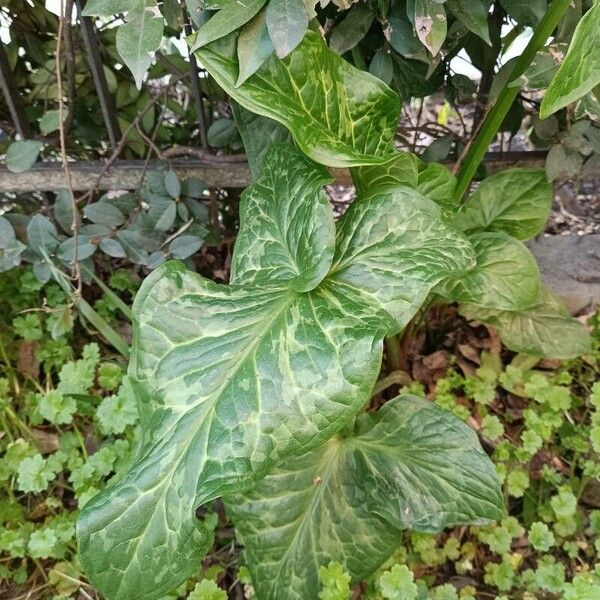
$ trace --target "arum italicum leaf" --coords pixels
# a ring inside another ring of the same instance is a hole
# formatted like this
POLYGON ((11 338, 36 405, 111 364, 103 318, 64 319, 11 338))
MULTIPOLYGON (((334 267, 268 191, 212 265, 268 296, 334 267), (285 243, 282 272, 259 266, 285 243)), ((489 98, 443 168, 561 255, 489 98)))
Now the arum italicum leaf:
POLYGON ((138 400, 143 436, 136 456, 127 473, 84 506, 78 525, 78 539, 83 564, 92 584, 111 600, 158 599, 193 573, 211 544, 211 533, 195 516, 195 509, 221 495, 246 489, 284 457, 303 453, 324 442, 356 415, 368 400, 380 367, 383 336, 401 331, 439 280, 470 267, 474 259, 468 239, 443 223, 437 206, 409 188, 378 194, 354 203, 339 223, 334 241, 333 215, 320 188, 329 179, 327 173, 288 146, 274 146, 266 159, 261 177, 241 198, 242 225, 234 252, 232 285, 219 285, 171 261, 160 267, 145 280, 134 302, 134 338, 129 373, 138 400))
POLYGON ((506 310, 466 303, 459 306, 459 311, 467 318, 484 322, 496 328, 503 343, 511 350, 541 357, 561 359, 574 358, 590 351, 590 337, 584 326, 570 315, 566 308, 550 289, 540 285, 538 296, 528 307, 522 310, 506 310))
POLYGON ((389 160, 393 153, 392 141, 396 130, 400 108, 398 96, 379 79, 355 68, 329 49, 317 33, 308 31, 299 46, 283 60, 272 54, 258 70, 237 87, 239 67, 232 38, 202 47, 195 54, 220 86, 238 103, 252 112, 274 119, 289 129, 302 151, 315 161, 329 166, 344 167, 382 163, 389 160))
POLYGON ((457 224, 467 231, 503 231, 520 240, 527 240, 534 237, 543 230, 550 211, 553 197, 552 186, 548 181, 543 169, 514 168, 500 172, 484 179, 459 212, 457 216, 457 224))
POLYGON ((502 232, 481 232, 468 237, 474 248, 477 262, 476 266, 467 273, 462 274, 442 284, 444 291, 443 295, 457 302, 470 303, 489 308, 512 310, 526 309, 537 300, 540 284, 540 276, 537 264, 532 254, 521 242, 502 232))
POLYGON ((398 546, 404 529, 426 532, 437 532, 445 527, 465 523, 478 523, 503 517, 503 499, 493 464, 481 448, 476 434, 458 418, 429 401, 412 396, 400 396, 388 402, 375 414, 364 413, 358 418, 354 434, 347 437, 335 436, 325 444, 302 456, 287 459, 249 491, 226 498, 226 507, 233 520, 251 572, 254 588, 260 600, 305 600, 318 598, 320 567, 334 561, 340 562, 355 582, 366 577, 388 558, 398 546))

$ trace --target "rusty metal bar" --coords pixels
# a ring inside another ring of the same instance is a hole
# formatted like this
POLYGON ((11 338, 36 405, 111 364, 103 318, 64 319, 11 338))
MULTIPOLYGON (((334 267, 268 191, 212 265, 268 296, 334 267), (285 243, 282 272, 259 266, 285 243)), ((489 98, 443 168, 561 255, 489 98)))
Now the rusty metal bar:
POLYGON ((0 45, 0 86, 7 103, 11 117, 17 131, 22 138, 30 138, 32 135, 32 131, 24 109, 24 105, 20 94, 17 88, 4 46, 1 42, 0 45))
POLYGON ((97 92, 101 108, 111 147, 115 149, 121 137, 121 134, 117 118, 116 107, 112 96, 109 91, 108 86, 101 59, 99 42, 93 20, 89 17, 80 16, 85 5, 85 0, 76 0, 77 9, 81 27, 81 31, 88 62, 97 92))

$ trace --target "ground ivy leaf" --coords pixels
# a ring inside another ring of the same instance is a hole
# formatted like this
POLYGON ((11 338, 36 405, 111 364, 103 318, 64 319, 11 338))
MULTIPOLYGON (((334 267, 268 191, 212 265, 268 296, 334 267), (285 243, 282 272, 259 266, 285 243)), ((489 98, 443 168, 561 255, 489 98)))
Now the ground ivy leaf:
POLYGON ((453 301, 470 303, 491 308, 510 310, 525 309, 535 302, 538 296, 540 283, 540 276, 537 264, 531 253, 521 242, 502 232, 484 232, 471 235, 469 239, 475 251, 477 264, 472 270, 442 284, 442 295, 453 301))
MULTIPOLYGON (((313 242, 320 245, 310 255, 261 260, 264 244, 246 244, 243 236, 269 236, 274 233, 264 216, 241 206, 247 221, 234 252, 233 264, 266 268, 266 276, 254 270, 237 270, 236 278, 245 284, 219 285, 188 270, 180 263, 168 262, 152 273, 142 285, 134 303, 134 337, 129 374, 137 397, 143 434, 137 456, 123 477, 87 503, 78 522, 79 546, 84 567, 93 585, 111 600, 127 600, 133 596, 153 600, 177 586, 193 572, 212 543, 212 532, 194 517, 196 508, 223 494, 247 488, 287 455, 303 453, 328 439, 362 409, 368 399, 380 368, 383 336, 398 330, 414 315, 422 300, 441 279, 468 267, 472 259, 468 240, 442 223, 435 205, 408 188, 366 198, 353 204, 338 227, 332 269, 311 292, 296 291, 314 286, 330 254, 328 229, 314 231, 313 242), (291 264, 302 270, 297 277, 288 270, 291 264), (239 253, 258 255, 240 259, 239 253)), ((302 173, 309 166, 306 158, 289 147, 286 162, 273 184, 276 200, 281 232, 311 231, 312 214, 322 210, 321 199, 310 180, 291 190, 296 196, 286 197, 285 189, 290 172, 302 173), (306 221, 301 229, 289 224, 303 214, 306 221)), ((261 188, 268 202, 271 173, 280 162, 282 148, 275 148, 266 159, 264 176, 242 197, 242 204, 250 203, 261 188)), ((323 181, 322 170, 315 166, 311 176, 323 181)), ((301 251, 304 241, 289 247, 301 251)))
POLYGON ((503 231, 520 240, 527 240, 536 236, 544 227, 550 211, 553 197, 552 187, 542 169, 515 168, 503 171, 486 178, 467 201, 457 216, 457 222, 464 230, 471 231, 476 230, 503 231))
POLYGON ((221 87, 235 100, 250 111, 274 119, 289 129, 300 147, 310 158, 326 165, 342 167, 385 162, 392 158, 392 140, 395 133, 399 114, 398 96, 379 79, 355 68, 329 49, 317 33, 308 31, 299 46, 283 60, 271 55, 263 65, 240 86, 236 88, 239 68, 233 44, 224 42, 206 46, 196 52, 198 58, 221 87))
POLYGON ((578 23, 566 57, 543 97, 539 116, 544 119, 561 108, 579 99, 589 92, 600 83, 600 5, 596 2, 578 23))
POLYGON ((460 304, 459 311, 467 318, 484 322, 496 328, 504 344, 511 350, 535 356, 560 359, 574 358, 590 351, 590 337, 584 326, 571 316, 559 299, 546 286, 541 286, 537 300, 524 310, 510 311, 483 307, 472 304, 460 304))
POLYGON ((401 396, 388 402, 375 414, 366 413, 358 417, 355 434, 348 437, 337 436, 305 455, 288 459, 247 492, 226 498, 226 506, 241 539, 257 595, 262 600, 301 600, 318 597, 319 568, 338 561, 355 581, 365 578, 390 556, 399 544, 401 530, 409 529, 425 532, 436 532, 448 526, 499 519, 503 513, 503 499, 494 466, 481 448, 476 434, 456 417, 427 400, 411 396, 401 396))

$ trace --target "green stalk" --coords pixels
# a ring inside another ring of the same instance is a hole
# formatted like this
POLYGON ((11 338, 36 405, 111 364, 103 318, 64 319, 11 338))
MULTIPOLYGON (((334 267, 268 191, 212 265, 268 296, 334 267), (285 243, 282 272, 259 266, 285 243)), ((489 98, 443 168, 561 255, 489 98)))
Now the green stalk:
POLYGON ((468 151, 457 176, 458 181, 455 194, 455 198, 460 201, 469 188, 471 182, 490 145, 497 133, 509 110, 520 91, 520 86, 511 86, 516 80, 522 76, 532 62, 537 52, 542 48, 557 26, 570 3, 570 0, 553 0, 526 47, 516 63, 509 80, 500 93, 496 102, 485 118, 483 124, 468 151))

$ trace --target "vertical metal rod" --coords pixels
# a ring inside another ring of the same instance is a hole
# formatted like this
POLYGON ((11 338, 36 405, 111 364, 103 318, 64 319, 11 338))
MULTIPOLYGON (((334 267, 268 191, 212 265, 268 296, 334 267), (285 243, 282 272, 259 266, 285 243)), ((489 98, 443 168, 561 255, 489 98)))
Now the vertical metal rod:
POLYGON ((17 88, 4 46, 1 42, 0 45, 0 86, 5 97, 12 120, 19 135, 23 138, 28 138, 32 136, 32 131, 24 109, 24 105, 20 94, 17 88))
MULTIPOLYGON (((201 144, 203 149, 208 149, 209 145, 208 145, 206 121, 202 93, 198 71, 199 67, 196 58, 192 52, 189 52, 190 74, 191 88, 195 104, 198 117, 201 144)), ((191 35, 192 29, 188 20, 185 24, 185 32, 187 36, 191 35)))
POLYGON ((110 94, 100 55, 100 47, 93 20, 88 17, 83 17, 81 14, 85 4, 85 0, 76 0, 77 8, 81 26, 81 30, 85 49, 88 61, 98 96, 110 143, 113 149, 117 147, 121 134, 116 115, 116 107, 112 95, 110 94))

